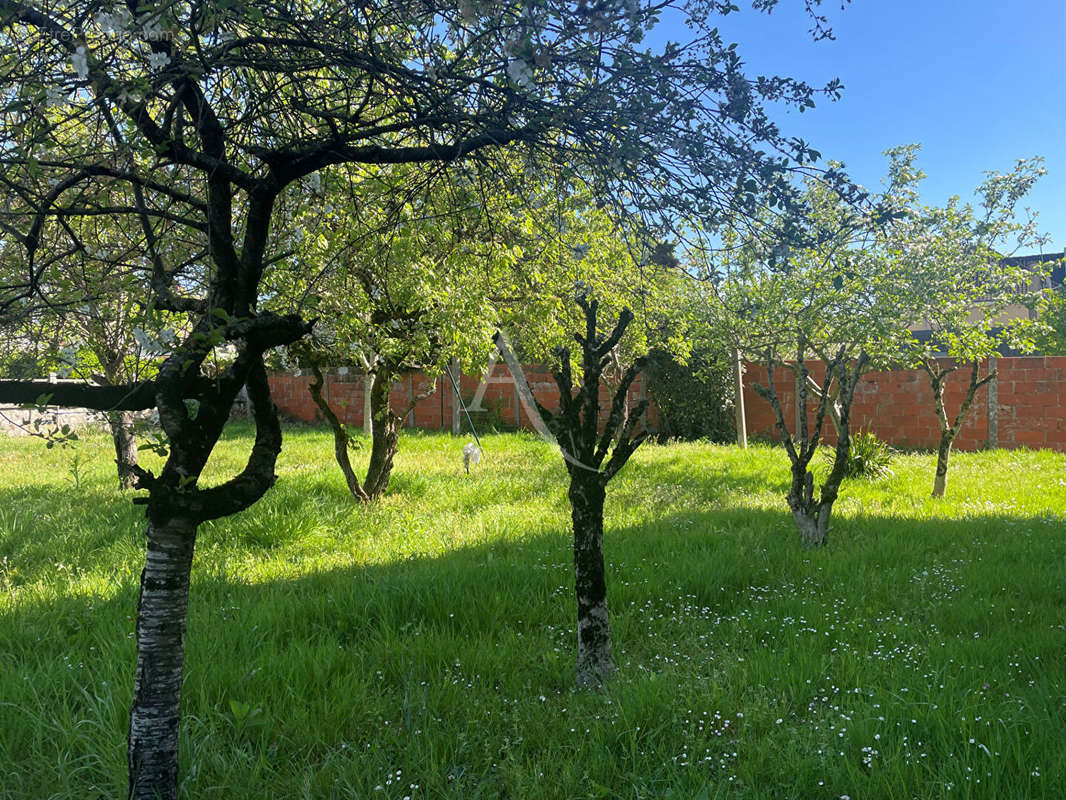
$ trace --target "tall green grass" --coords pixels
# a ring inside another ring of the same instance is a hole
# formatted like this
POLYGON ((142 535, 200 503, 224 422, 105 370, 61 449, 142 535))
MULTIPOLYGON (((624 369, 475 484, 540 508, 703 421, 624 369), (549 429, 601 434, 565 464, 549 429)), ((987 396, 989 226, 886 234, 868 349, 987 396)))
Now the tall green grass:
MULTIPOLYGON (((1066 798, 1063 742, 1066 737, 1066 457, 1044 452, 956 454, 946 502, 928 499, 935 465, 929 455, 898 456, 887 480, 846 482, 826 551, 803 551, 784 504, 788 466, 781 450, 691 444, 645 447, 608 490, 606 543, 617 677, 603 695, 573 691, 574 610, 564 469, 553 448, 526 434, 489 436, 484 461, 469 477, 462 473, 461 439, 416 434, 403 437, 389 496, 370 509, 347 497, 326 433, 305 428, 288 432, 276 488, 249 512, 202 527, 194 566, 181 741, 184 794, 190 798, 886 798, 1066 798)), ((126 717, 131 695, 137 582, 143 551, 142 514, 116 489, 105 439, 83 440, 78 487, 69 471, 70 452, 0 438, 0 798, 114 798, 124 793, 126 717)), ((209 474, 218 481, 237 468, 251 441, 240 428, 220 445, 209 474)))

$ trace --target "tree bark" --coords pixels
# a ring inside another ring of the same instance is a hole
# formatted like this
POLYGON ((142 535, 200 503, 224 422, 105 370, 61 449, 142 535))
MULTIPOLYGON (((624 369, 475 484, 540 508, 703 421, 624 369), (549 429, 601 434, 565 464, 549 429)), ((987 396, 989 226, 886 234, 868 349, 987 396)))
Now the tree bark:
POLYGON ((577 614, 578 651, 576 669, 576 680, 579 687, 598 688, 616 671, 611 656, 609 620, 606 598, 605 564, 603 554, 603 513, 605 498, 605 487, 597 473, 573 467, 569 492, 574 533, 574 561, 577 614))
POLYGON ((803 510, 794 510, 793 515, 801 537, 802 544, 807 547, 822 547, 828 544, 829 523, 831 515, 831 506, 820 506, 813 511, 803 510))
POLYGON ((807 462, 793 463, 792 471, 793 475, 792 485, 787 500, 801 537, 802 544, 807 547, 820 547, 828 544, 828 532, 832 506, 836 493, 832 491, 833 499, 826 502, 826 487, 822 486, 822 500, 814 499, 814 476, 807 468, 807 462))
POLYGON ((954 436, 950 430, 942 432, 937 453, 937 462, 932 498, 942 498, 946 496, 947 475, 949 467, 949 462, 954 436))
POLYGON ((922 365, 929 377, 941 434, 937 452, 937 463, 933 490, 931 496, 938 499, 946 497, 947 476, 953 443, 959 432, 970 410, 978 389, 995 379, 997 372, 992 368, 984 378, 979 378, 980 362, 975 360, 970 363, 970 377, 965 396, 953 421, 949 418, 945 403, 945 390, 947 377, 958 368, 955 366, 945 367, 934 359, 928 359, 922 365))
POLYGON ((136 439, 133 432, 134 418, 132 412, 111 412, 107 416, 111 431, 116 454, 117 473, 120 489, 126 490, 135 487, 135 471, 138 455, 136 439))
POLYGON ((350 460, 349 452, 350 438, 346 429, 323 395, 324 377, 320 367, 312 362, 311 368, 315 379, 309 384, 309 391, 316 405, 329 425, 333 434, 335 459, 344 477, 348 489, 352 496, 364 503, 369 502, 369 498, 361 485, 350 460))
POLYGON ((387 489, 393 466, 393 460, 398 448, 399 427, 402 419, 392 411, 390 398, 393 382, 378 374, 371 388, 371 411, 373 423, 370 459, 363 487, 368 498, 372 500, 382 496, 387 489))
POLYGON ((373 387, 376 381, 376 374, 368 369, 364 375, 363 391, 364 403, 363 417, 364 419, 364 433, 371 437, 373 433, 373 412, 372 395, 373 387))
POLYGON ((178 518, 166 520, 150 521, 147 530, 147 550, 145 567, 142 573, 136 632, 137 640, 137 665, 128 739, 129 800, 176 800, 178 781, 178 728, 188 596, 196 527, 194 522, 178 518))
MULTIPOLYGON (((807 468, 807 462, 793 463, 792 471, 793 477, 792 484, 787 500, 801 538, 801 543, 807 547, 821 547, 827 545, 832 508, 838 495, 840 478, 833 470, 821 487, 818 500, 814 495, 814 476, 807 468)), ((845 455, 849 445, 845 444, 844 448, 845 455)))

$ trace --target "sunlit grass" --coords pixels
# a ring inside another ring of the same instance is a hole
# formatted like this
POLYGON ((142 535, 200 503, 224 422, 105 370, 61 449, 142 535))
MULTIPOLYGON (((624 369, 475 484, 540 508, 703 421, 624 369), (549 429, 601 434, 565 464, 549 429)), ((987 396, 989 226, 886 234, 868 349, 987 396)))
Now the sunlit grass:
MULTIPOLYGON (((957 454, 946 501, 930 500, 934 464, 930 455, 897 456, 889 479, 846 483, 827 551, 804 551, 784 506, 787 472, 782 451, 688 444, 643 448, 609 489, 606 546, 618 677, 602 696, 572 691, 574 613, 564 469, 553 448, 526 434, 489 436, 485 459, 470 477, 462 474, 462 439, 418 434, 403 438, 389 496, 365 510, 347 497, 325 432, 303 428, 288 433, 275 489, 249 512, 202 527, 197 549, 188 634, 182 753, 185 797, 194 798, 854 798, 1056 798, 1066 796, 1061 744, 1066 733, 1066 457, 1044 452, 957 454)), ((112 798, 124 793, 125 738, 134 656, 132 633, 143 540, 142 513, 113 487, 111 456, 103 438, 81 441, 76 487, 69 451, 44 449, 38 442, 0 438, 0 798, 112 798)), ((216 481, 238 468, 251 438, 240 428, 221 445, 211 468, 216 481)))

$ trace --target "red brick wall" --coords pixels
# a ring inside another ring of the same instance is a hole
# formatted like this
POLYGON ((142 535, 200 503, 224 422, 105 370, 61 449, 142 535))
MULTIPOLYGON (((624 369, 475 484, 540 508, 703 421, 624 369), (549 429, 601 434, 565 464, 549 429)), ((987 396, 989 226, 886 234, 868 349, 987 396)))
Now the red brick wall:
MULTIPOLYGON (((405 424, 413 427, 434 430, 450 429, 454 392, 447 377, 430 378, 420 371, 405 376, 393 386, 391 397, 394 409, 404 409, 412 396, 416 396, 435 384, 436 391, 416 404, 405 424)), ((343 423, 355 426, 363 425, 365 380, 361 374, 352 372, 342 375, 331 371, 326 377, 323 392, 343 423)), ((482 408, 497 410, 505 425, 533 429, 526 410, 516 400, 515 387, 506 365, 498 364, 493 367, 481 404, 482 408)), ((311 379, 308 375, 275 374, 269 378, 274 401, 282 412, 295 419, 311 422, 320 418, 307 387, 311 379)), ((546 366, 526 365, 524 369, 528 384, 539 402, 553 410, 559 407, 559 391, 546 366)), ((464 375, 458 378, 464 401, 469 404, 482 381, 482 375, 464 375)), ((629 389, 631 408, 645 395, 645 376, 640 374, 629 389)), ((600 408, 609 409, 611 394, 606 386, 600 385, 600 408)), ((657 420, 655 409, 649 409, 649 421, 653 426, 657 420)), ((465 431, 468 423, 464 416, 462 423, 465 431)))
POLYGON ((998 358, 999 442, 1001 447, 1042 447, 1066 452, 1066 356, 1053 357, 998 358))
MULTIPOLYGON (((998 429, 998 446, 1004 448, 1031 447, 1066 451, 1066 357, 1002 357, 997 359, 998 429)), ((903 447, 934 448, 939 440, 939 429, 928 379, 925 373, 917 370, 894 370, 868 373, 857 387, 852 414, 853 429, 867 429, 891 444, 903 447)), ((766 385, 766 369, 760 365, 747 364, 744 382, 744 395, 748 435, 777 438, 774 414, 769 404, 750 387, 756 382, 766 385)), ((989 441, 988 386, 980 389, 956 441, 958 449, 974 450, 986 447, 989 441)), ((780 397, 788 426, 793 427, 795 415, 794 385, 791 371, 779 368, 775 373, 775 387, 780 397)), ((968 369, 962 368, 948 378, 945 400, 949 415, 953 417, 962 401, 968 381, 968 369)), ((824 365, 813 361, 810 372, 820 381, 824 374, 824 365)), ((829 443, 836 442, 832 424, 826 420, 826 438, 829 443)), ((810 399, 809 418, 813 425, 815 403, 810 399)), ((985 362, 982 366, 982 376, 987 369, 985 362)))

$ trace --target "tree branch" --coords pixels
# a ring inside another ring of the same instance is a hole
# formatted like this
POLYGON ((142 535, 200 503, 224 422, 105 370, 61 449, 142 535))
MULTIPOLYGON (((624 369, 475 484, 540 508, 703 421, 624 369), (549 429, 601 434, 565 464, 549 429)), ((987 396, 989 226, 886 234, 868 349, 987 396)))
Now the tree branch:
POLYGON ((127 411, 146 410, 156 406, 155 392, 157 386, 153 380, 113 386, 102 386, 88 383, 6 380, 0 380, 0 402, 37 405, 40 399, 47 398, 42 405, 91 409, 101 411, 127 411))

